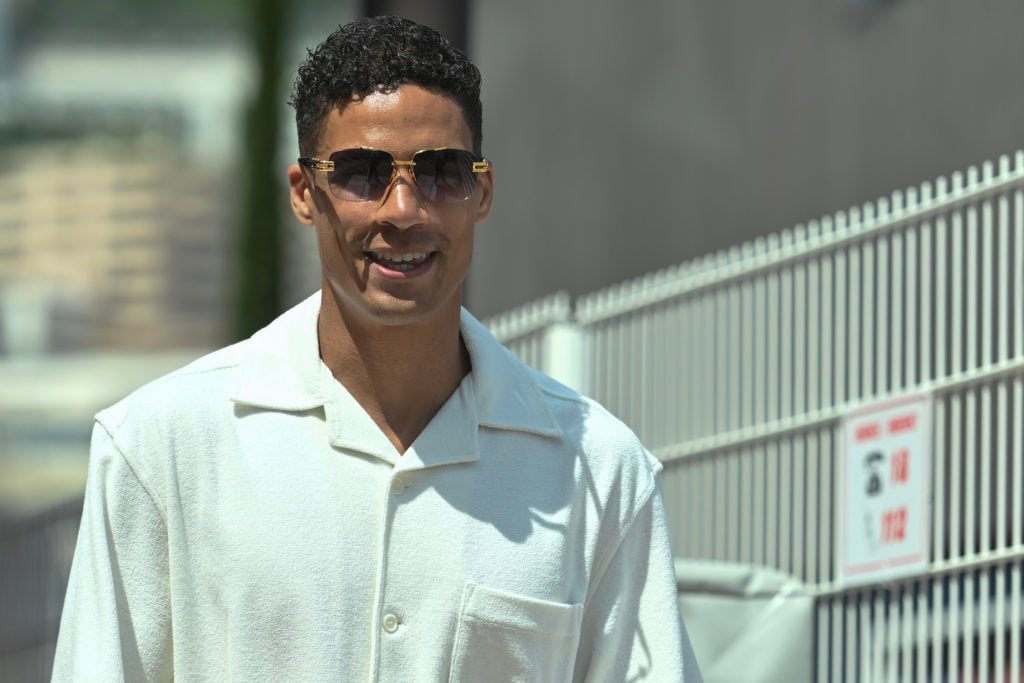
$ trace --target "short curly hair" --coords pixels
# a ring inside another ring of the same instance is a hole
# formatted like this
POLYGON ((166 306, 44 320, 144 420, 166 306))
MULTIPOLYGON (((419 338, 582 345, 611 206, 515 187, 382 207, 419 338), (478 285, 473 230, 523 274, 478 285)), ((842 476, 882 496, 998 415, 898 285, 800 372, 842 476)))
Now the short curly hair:
POLYGON ((329 112, 341 106, 354 96, 359 97, 375 92, 389 93, 406 83, 415 84, 451 98, 459 105, 472 135, 473 152, 481 155, 482 137, 482 106, 480 98, 481 73, 461 51, 455 48, 437 31, 404 18, 383 16, 361 19, 338 28, 308 54, 298 71, 289 102, 295 110, 300 153, 309 156, 316 153, 329 112))

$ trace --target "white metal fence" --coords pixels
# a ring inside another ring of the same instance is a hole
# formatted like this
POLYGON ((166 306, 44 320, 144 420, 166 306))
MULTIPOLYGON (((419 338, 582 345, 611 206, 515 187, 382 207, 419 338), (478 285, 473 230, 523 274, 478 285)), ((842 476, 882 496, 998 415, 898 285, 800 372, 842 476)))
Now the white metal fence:
POLYGON ((817 595, 816 679, 822 681, 1022 681, 1022 574, 1024 570, 1024 152, 882 199, 737 248, 583 297, 572 306, 564 293, 486 321, 499 338, 531 364, 570 381, 624 419, 666 465, 662 481, 676 555, 770 566, 796 575, 817 595), (931 553, 928 570, 907 580, 847 589, 837 580, 835 527, 841 416, 850 408, 879 399, 921 393, 933 395, 931 553))

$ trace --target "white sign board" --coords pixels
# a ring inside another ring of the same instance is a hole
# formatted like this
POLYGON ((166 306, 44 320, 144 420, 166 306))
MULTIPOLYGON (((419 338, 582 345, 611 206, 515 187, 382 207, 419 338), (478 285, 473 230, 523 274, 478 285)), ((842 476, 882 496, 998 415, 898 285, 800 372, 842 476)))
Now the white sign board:
POLYGON ((921 572, 927 565, 930 526, 929 505, 931 498, 931 426, 932 404, 929 396, 915 396, 859 408, 845 415, 842 422, 842 466, 838 469, 840 498, 837 534, 839 580, 844 586, 881 582, 921 572))

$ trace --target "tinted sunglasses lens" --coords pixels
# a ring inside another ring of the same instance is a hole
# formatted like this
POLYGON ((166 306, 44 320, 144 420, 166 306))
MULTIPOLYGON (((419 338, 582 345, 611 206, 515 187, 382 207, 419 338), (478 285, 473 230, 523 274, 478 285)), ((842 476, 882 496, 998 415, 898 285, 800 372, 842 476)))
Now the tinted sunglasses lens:
POLYGON ((466 199, 475 191, 477 181, 476 174, 471 171, 475 157, 467 151, 448 149, 444 150, 426 150, 414 155, 416 183, 427 200, 438 202, 458 202, 466 199))
POLYGON ((388 152, 362 149, 350 149, 334 152, 329 158, 334 164, 334 169, 326 175, 332 194, 340 199, 350 201, 374 201, 380 198, 390 182, 393 172, 393 158, 388 152))

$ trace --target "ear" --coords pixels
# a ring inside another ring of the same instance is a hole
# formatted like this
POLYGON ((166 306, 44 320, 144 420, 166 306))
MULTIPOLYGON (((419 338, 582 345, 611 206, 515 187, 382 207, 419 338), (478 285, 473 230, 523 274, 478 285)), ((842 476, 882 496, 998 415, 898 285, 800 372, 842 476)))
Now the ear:
POLYGON ((290 204, 293 212, 300 222, 311 227, 314 223, 314 208, 311 183, 311 177, 297 164, 291 164, 287 170, 287 174, 290 190, 290 204))
POLYGON ((480 193, 478 199, 477 209, 474 222, 480 222, 486 219, 492 209, 494 186, 493 188, 494 170, 494 163, 489 161, 489 169, 484 173, 478 175, 478 188, 480 193))

